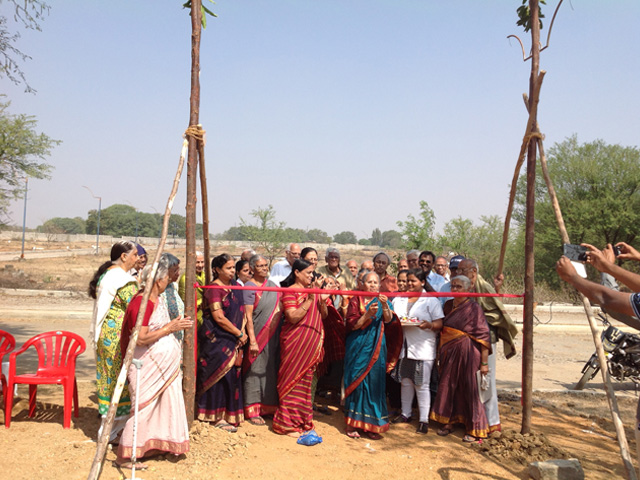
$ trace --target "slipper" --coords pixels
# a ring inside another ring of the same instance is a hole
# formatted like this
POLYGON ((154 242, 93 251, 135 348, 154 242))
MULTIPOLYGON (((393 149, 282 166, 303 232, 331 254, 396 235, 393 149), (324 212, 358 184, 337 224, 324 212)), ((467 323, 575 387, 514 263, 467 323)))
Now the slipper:
POLYGON ((463 442, 470 443, 475 443, 479 444, 482 443, 482 440, 468 434, 465 434, 462 440, 463 442))
POLYGON ((346 432, 346 435, 350 438, 354 439, 358 439, 362 437, 361 436, 357 430, 352 430, 354 431, 350 431, 346 432))
POLYGON ((288 436, 294 438, 299 438, 301 435, 301 433, 296 431, 292 432, 290 432, 286 434, 288 436))
POLYGON ((452 433, 453 429, 451 428, 442 427, 437 431, 437 435, 442 436, 447 436, 452 433))
POLYGON ((229 433, 233 433, 237 432, 238 428, 237 427, 230 424, 225 421, 222 421, 214 425, 215 427, 220 429, 229 433))
POLYGON ((379 434, 375 432, 365 432, 365 433, 369 439, 374 440, 380 440, 383 438, 382 435, 379 434))
POLYGON ((331 415, 332 413, 328 408, 327 406, 323 405, 318 405, 320 406, 313 405, 313 410, 323 414, 326 415, 331 415))
POLYGON ((260 416, 254 416, 256 417, 251 417, 248 419, 251 424, 258 426, 262 426, 266 425, 266 423, 264 419, 260 416))
MULTIPOLYGON (((132 462, 130 461, 126 462, 122 464, 118 464, 116 460, 113 463, 115 467, 123 469, 132 469, 132 462)), ((140 470, 140 471, 148 469, 148 465, 144 464, 145 463, 136 462, 135 465, 136 470, 140 470)))

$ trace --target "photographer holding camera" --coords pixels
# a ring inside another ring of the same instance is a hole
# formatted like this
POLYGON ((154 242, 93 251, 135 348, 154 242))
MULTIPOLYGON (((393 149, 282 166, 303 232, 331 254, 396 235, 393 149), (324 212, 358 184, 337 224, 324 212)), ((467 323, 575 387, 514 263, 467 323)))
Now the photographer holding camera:
MULTIPOLYGON (((562 256, 555 266, 560 278, 573 286, 595 304, 613 314, 615 318, 633 328, 640 329, 640 279, 639 275, 622 268, 615 263, 616 254, 618 259, 640 261, 640 253, 628 244, 621 242, 616 244, 617 253, 614 253, 614 249, 609 243, 602 251, 591 245, 587 244, 581 244, 588 249, 586 253, 586 263, 590 264, 603 274, 611 275, 635 293, 625 293, 590 281, 580 276, 567 256, 562 256)), ((636 414, 636 425, 634 429, 639 459, 640 459, 640 400, 636 414)))

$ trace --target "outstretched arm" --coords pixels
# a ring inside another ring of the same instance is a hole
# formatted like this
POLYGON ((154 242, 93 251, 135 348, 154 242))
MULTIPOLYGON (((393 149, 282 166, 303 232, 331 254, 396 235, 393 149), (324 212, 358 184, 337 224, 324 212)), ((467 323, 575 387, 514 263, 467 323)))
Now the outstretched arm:
POLYGON ((593 302, 605 308, 629 315, 634 315, 630 300, 631 294, 615 291, 598 284, 585 279, 578 275, 574 267, 566 256, 562 256, 556 265, 556 270, 561 279, 572 285, 580 292, 587 297, 593 302))

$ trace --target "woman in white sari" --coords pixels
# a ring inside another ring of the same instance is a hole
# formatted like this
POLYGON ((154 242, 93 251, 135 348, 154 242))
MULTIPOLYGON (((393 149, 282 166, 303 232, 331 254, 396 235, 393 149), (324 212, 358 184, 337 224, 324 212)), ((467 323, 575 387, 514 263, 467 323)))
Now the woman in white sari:
MULTIPOLYGON (((135 449, 137 459, 157 453, 167 452, 177 455, 186 453, 189 449, 188 427, 182 391, 181 346, 174 333, 193 326, 193 322, 188 318, 178 317, 171 321, 166 303, 161 294, 166 288, 170 280, 169 275, 168 260, 164 257, 159 264, 155 282, 148 278, 152 267, 147 265, 141 275, 142 284, 151 289, 144 320, 137 341, 133 357, 142 361, 142 365, 139 370, 132 364, 128 370, 129 390, 134 404, 137 394, 139 407, 136 444, 135 449)), ((131 301, 127 310, 123 324, 121 347, 124 356, 142 304, 142 290, 131 301)), ((128 419, 121 438, 116 463, 126 468, 131 466, 129 460, 134 452, 133 437, 134 415, 128 419)), ((147 465, 137 464, 136 469, 144 469, 147 465)))

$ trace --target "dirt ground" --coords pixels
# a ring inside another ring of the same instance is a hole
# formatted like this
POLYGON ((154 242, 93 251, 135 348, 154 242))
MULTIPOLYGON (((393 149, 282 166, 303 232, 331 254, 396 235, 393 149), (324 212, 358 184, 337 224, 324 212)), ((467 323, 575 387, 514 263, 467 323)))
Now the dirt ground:
MULTIPOLYGON (((535 349, 533 435, 525 437, 518 435, 522 418, 519 393, 521 361, 520 354, 508 361, 500 355, 497 368, 503 431, 501 437, 476 445, 463 444, 461 429, 446 438, 435 435, 437 425, 432 423, 429 435, 421 436, 414 433, 416 425, 394 425, 381 441, 348 439, 344 434, 344 420, 337 405, 330 404, 331 415, 316 415, 316 431, 323 437, 323 443, 312 447, 297 445, 293 439, 274 434, 269 427, 259 427, 244 423, 235 435, 195 421, 191 433, 191 451, 181 459, 158 457, 147 461, 150 469, 135 476, 147 479, 198 478, 240 478, 297 479, 374 478, 495 479, 527 479, 527 463, 548 458, 579 458, 588 479, 624 478, 624 472, 607 403, 599 376, 581 394, 568 390, 579 378, 581 368, 594 349, 589 330, 583 326, 564 325, 555 317, 552 325, 539 325, 535 332, 535 349)), ((93 357, 86 351, 78 365, 80 415, 68 430, 62 429, 62 389, 58 387, 39 387, 36 417, 28 419, 27 387, 20 386, 10 429, 0 428, 0 463, 3 478, 22 479, 43 478, 86 478, 95 452, 95 438, 99 423, 96 404, 93 357)), ((67 329, 87 336, 91 302, 80 293, 72 297, 0 296, 0 328, 14 333, 19 344, 36 333, 53 329, 67 329)), ((47 275, 66 285, 65 289, 80 291, 86 286, 87 278, 98 262, 91 256, 79 256, 73 260, 51 259, 17 263, 15 268, 36 281, 47 275)), ((632 384, 619 384, 615 387, 631 451, 636 452, 632 427, 637 399, 632 384)), ((115 455, 109 451, 101 479, 128 478, 130 474, 111 466, 115 455)), ((34 360, 28 358, 22 368, 27 369, 34 360)))

